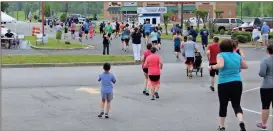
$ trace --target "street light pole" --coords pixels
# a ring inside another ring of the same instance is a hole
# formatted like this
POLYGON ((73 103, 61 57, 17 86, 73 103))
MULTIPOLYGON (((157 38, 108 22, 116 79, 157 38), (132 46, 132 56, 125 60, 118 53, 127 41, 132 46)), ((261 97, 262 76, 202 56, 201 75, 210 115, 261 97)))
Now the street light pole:
POLYGON ((42 2, 42 30, 43 36, 45 34, 44 31, 44 21, 45 23, 44 16, 44 2, 42 2))
POLYGON ((181 2, 181 28, 183 31, 183 24, 184 20, 183 16, 184 12, 183 6, 183 2, 181 2))

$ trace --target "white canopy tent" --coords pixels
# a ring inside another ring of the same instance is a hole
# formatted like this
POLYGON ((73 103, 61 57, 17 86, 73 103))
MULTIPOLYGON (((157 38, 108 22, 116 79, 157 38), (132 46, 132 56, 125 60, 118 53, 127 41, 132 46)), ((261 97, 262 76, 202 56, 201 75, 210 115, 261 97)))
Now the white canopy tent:
POLYGON ((16 20, 16 19, 3 12, 1 12, 1 23, 13 23, 14 22, 15 24, 16 20))

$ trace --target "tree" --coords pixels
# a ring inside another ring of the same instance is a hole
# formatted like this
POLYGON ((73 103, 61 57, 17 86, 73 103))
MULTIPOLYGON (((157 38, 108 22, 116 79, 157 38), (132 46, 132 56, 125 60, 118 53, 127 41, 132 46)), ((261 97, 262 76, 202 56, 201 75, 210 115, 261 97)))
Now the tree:
POLYGON ((197 21, 197 29, 199 29, 199 25, 200 21, 201 10, 196 10, 194 11, 197 21))
POLYGON ((7 2, 1 2, 1 11, 4 12, 5 12, 8 7, 9 7, 9 3, 7 2))
POLYGON ((50 3, 45 2, 44 7, 45 10, 43 11, 45 11, 44 14, 46 17, 50 17, 51 13, 50 12, 50 3))
POLYGON ((214 11, 216 15, 216 18, 221 18, 223 13, 225 12, 221 10, 216 10, 214 11))
POLYGON ((206 27, 207 18, 208 14, 208 11, 204 10, 200 10, 199 15, 203 22, 203 26, 206 27))
POLYGON ((169 20, 172 15, 172 13, 170 12, 166 12, 168 13, 163 14, 163 19, 165 27, 166 35, 168 35, 168 29, 167 28, 169 20))
POLYGON ((30 13, 30 5, 27 3, 24 4, 24 9, 25 19, 26 21, 29 11, 30 13))
POLYGON ((67 18, 67 14, 65 13, 64 13, 60 16, 60 20, 63 22, 65 22, 67 18))

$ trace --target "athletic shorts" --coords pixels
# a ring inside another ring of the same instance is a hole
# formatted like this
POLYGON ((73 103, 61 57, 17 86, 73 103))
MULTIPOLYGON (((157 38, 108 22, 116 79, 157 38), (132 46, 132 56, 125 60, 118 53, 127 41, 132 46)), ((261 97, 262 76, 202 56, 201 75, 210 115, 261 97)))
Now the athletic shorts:
POLYGON ((151 42, 154 44, 157 44, 158 41, 156 40, 151 42))
POLYGON ((113 33, 117 31, 115 30, 117 29, 113 30, 113 33))
POLYGON ((148 74, 148 68, 143 68, 143 72, 147 74, 148 74))
POLYGON ((272 104, 272 109, 273 107, 273 94, 272 96, 273 92, 273 88, 261 88, 260 91, 261 100, 262 104, 262 109, 270 109, 270 104, 272 104))
POLYGON ((102 93, 101 96, 103 101, 111 101, 113 98, 113 93, 102 93))
POLYGON ((82 33, 81 35, 78 36, 81 37, 82 37, 82 33))
POLYGON ((145 36, 149 36, 150 34, 150 32, 145 32, 145 36))
POLYGON ((88 35, 89 31, 84 31, 86 35, 87 33, 88 35))
POLYGON ((161 38, 158 38, 158 43, 161 44, 161 38))
POLYGON ((204 40, 206 41, 202 40, 202 45, 208 45, 208 40, 204 40))
POLYGON ((159 81, 160 79, 160 75, 149 75, 149 77, 150 81, 155 82, 159 81))
MULTIPOLYGON (((210 70, 210 75, 211 77, 215 77, 216 74, 217 76, 219 71, 215 69, 211 69, 213 70, 210 70)), ((208 65, 213 66, 211 65, 216 65, 216 63, 211 63, 208 65)))
POLYGON ((115 32, 119 33, 121 31, 118 29, 116 29, 115 32))
POLYGON ((71 33, 74 34, 75 32, 75 30, 71 30, 71 33))
POLYGON ((124 39, 124 40, 126 44, 127 47, 129 44, 129 40, 131 39, 128 38, 126 39, 124 39))
POLYGON ((121 39, 122 42, 126 40, 125 39, 121 39))
POLYGON ((181 52, 181 51, 180 47, 176 47, 176 45, 174 48, 174 52, 181 52))
POLYGON ((188 64, 193 64, 195 59, 194 57, 186 57, 186 61, 185 64, 190 65, 188 64))

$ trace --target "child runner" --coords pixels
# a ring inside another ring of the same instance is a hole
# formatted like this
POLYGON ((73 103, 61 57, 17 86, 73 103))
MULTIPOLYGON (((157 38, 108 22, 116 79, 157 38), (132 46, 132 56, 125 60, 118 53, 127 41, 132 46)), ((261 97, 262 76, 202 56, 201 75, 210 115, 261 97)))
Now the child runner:
POLYGON ((71 35, 72 39, 75 39, 75 31, 76 25, 74 21, 73 21, 70 28, 71 31, 71 35))
POLYGON ((158 32, 158 47, 160 51, 161 47, 160 48, 161 44, 161 38, 162 30, 159 29, 162 27, 159 27, 158 32))
POLYGON ((155 27, 153 31, 151 34, 151 40, 154 48, 155 46, 158 51, 157 43, 158 45, 158 35, 157 30, 155 27))
POLYGON ((121 40, 122 46, 122 50, 126 51, 125 36, 124 38, 125 34, 124 36, 124 30, 121 30, 121 40))
POLYGON ((79 39, 80 42, 82 42, 83 33, 82 26, 81 24, 80 27, 78 31, 79 39))
MULTIPOLYGON (((207 55, 209 61, 209 65, 212 66, 217 64, 217 58, 216 58, 217 56, 220 52, 219 43, 218 45, 219 39, 218 37, 214 37, 213 43, 212 44, 208 46, 207 55)), ((213 91, 214 93, 215 89, 214 87, 215 83, 215 75, 218 75, 218 70, 214 69, 215 70, 210 70, 211 81, 211 85, 210 87, 211 91, 213 91)))
POLYGON ((175 35, 173 36, 174 46, 174 51, 177 59, 179 59, 179 55, 181 51, 180 49, 182 48, 180 47, 181 45, 182 38, 181 35, 178 34, 178 32, 175 32, 175 35))
POLYGON ((155 96, 158 100, 159 96, 158 91, 159 91, 160 83, 160 73, 163 66, 162 60, 160 56, 157 54, 156 53, 157 50, 154 46, 153 48, 152 46, 151 51, 152 54, 148 56, 145 62, 144 67, 148 68, 148 72, 150 88, 150 93, 151 91, 152 96, 151 100, 155 100, 155 96))
POLYGON ((114 76, 114 75, 109 72, 111 68, 111 65, 109 63, 105 63, 103 66, 104 71, 103 73, 99 75, 98 81, 102 82, 101 83, 101 95, 102 99, 100 105, 101 111, 98 117, 102 117, 104 115, 104 111, 105 101, 107 101, 106 109, 105 118, 109 118, 110 105, 113 98, 113 87, 112 83, 116 84, 116 80, 114 76))
POLYGON ((143 72, 144 72, 145 80, 145 86, 143 92, 143 94, 149 96, 149 91, 148 84, 149 80, 148 75, 148 67, 147 69, 144 65, 147 57, 152 54, 151 52, 152 44, 150 43, 148 43, 146 47, 147 49, 142 55, 141 59, 143 72))
POLYGON ((67 36, 68 32, 68 27, 69 26, 65 25, 64 30, 64 39, 68 39, 68 34, 67 36))
POLYGON ((184 38, 182 42, 181 43, 181 47, 180 45, 181 51, 181 53, 184 59, 184 61, 186 61, 185 52, 185 51, 183 47, 184 43, 187 42, 187 36, 184 36, 184 38))
POLYGON ((95 30, 93 23, 90 27, 90 29, 89 33, 91 40, 94 36, 95 30))

